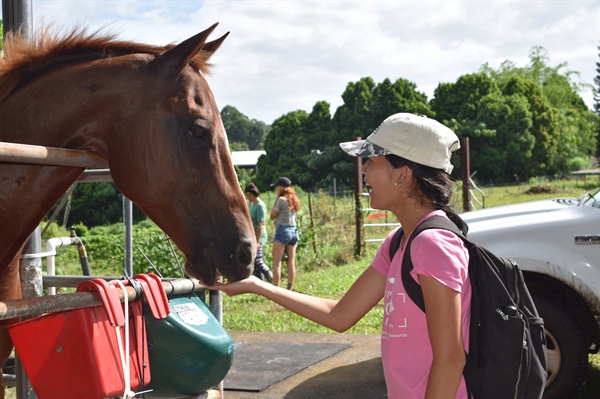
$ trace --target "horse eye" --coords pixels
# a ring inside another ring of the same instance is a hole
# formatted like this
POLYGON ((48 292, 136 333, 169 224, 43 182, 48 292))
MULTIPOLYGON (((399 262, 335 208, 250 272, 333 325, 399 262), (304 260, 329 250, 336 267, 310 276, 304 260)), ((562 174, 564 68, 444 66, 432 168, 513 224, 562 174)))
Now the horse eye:
POLYGON ((189 126, 188 130, 189 134, 193 136, 193 137, 200 138, 210 133, 210 127, 208 122, 204 121, 195 121, 189 126))

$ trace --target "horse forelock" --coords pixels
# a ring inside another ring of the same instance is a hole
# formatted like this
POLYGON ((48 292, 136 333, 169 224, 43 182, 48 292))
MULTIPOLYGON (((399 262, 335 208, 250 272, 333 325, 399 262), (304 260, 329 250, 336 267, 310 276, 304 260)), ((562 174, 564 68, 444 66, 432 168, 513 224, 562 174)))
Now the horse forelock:
MULTIPOLYGON (((12 91, 50 70, 65 64, 86 61, 90 61, 133 54, 144 54, 159 55, 176 45, 159 46, 127 41, 119 40, 115 34, 104 33, 100 30, 89 34, 85 28, 77 27, 67 33, 53 32, 46 28, 41 30, 35 37, 29 40, 20 35, 8 33, 4 45, 4 59, 0 59, 0 101, 7 97, 12 91)), ((202 73, 208 75, 212 66, 208 61, 212 53, 200 51, 190 61, 191 66, 202 73)))

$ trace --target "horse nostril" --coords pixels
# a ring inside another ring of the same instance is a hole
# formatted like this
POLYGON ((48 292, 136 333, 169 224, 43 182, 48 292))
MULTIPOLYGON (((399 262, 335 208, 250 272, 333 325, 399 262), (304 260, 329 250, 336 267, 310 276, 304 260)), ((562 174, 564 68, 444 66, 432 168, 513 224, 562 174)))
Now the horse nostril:
POLYGON ((238 246, 237 257, 237 258, 241 265, 247 266, 247 265, 251 264, 253 260, 253 256, 252 247, 250 243, 243 243, 238 246))

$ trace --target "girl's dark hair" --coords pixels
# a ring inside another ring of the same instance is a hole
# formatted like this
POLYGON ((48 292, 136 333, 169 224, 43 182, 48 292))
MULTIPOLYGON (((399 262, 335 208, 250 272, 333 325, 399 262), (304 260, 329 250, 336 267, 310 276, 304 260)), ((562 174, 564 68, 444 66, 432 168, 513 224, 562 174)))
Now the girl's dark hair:
POLYGON ((246 187, 244 191, 246 193, 250 193, 257 197, 259 197, 260 193, 259 189, 257 188, 255 184, 251 182, 246 187))
POLYGON ((419 195, 416 188, 426 197, 431 200, 435 208, 444 211, 452 221, 458 215, 451 203, 453 192, 453 181, 450 175, 443 170, 434 168, 413 162, 404 158, 391 154, 385 156, 388 162, 396 169, 406 165, 411 169, 416 186, 411 193, 413 195, 419 195))

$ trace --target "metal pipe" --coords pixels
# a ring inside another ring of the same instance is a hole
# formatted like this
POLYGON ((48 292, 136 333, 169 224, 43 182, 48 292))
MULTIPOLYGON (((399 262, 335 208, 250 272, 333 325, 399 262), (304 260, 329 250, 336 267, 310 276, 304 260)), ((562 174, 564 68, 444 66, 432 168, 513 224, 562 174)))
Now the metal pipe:
POLYGON ((6 388, 7 387, 15 387, 16 385, 16 375, 14 374, 3 374, 3 376, 6 388))
POLYGON ((79 257, 83 276, 91 276, 90 268, 89 266, 87 253, 84 245, 80 238, 76 236, 75 226, 70 228, 70 237, 72 244, 77 245, 78 249, 79 257))
POLYGON ((133 216, 132 212, 133 208, 132 205, 132 201, 127 198, 124 195, 122 199, 123 213, 124 237, 124 275, 128 277, 133 277, 133 229, 132 224, 133 216))
POLYGON ((16 163, 26 163, 46 165, 93 168, 106 168, 108 165, 108 161, 92 153, 78 150, 20 144, 4 142, 0 142, 0 161, 16 163))
MULTIPOLYGON (((2 1, 2 13, 4 22, 3 27, 4 38, 10 32, 15 34, 19 34, 28 41, 30 41, 33 29, 32 0, 22 0, 2 1)), ((41 259, 30 258, 30 259, 21 260, 20 271, 26 271, 29 267, 30 275, 21 276, 21 282, 23 295, 41 295, 41 259), (34 276, 37 272, 32 271, 35 268, 39 270, 39 276, 34 276), (27 281, 23 279, 31 279, 27 281), (39 288, 39 292, 35 291, 39 288)), ((17 360, 16 376, 17 375, 16 383, 17 398, 24 399, 38 399, 29 379, 17 360)), ((39 248, 41 245, 41 230, 38 226, 30 238, 26 245, 33 247, 34 243, 39 248)), ((24 253, 40 252, 38 249, 24 253)))
MULTIPOLYGON (((55 258, 56 252, 55 248, 62 246, 68 246, 72 244, 70 237, 63 237, 59 238, 52 238, 47 241, 45 246, 47 255, 46 266, 46 273, 51 276, 55 275, 55 258)), ((54 287, 47 288, 48 295, 55 295, 56 291, 54 287)))
POLYGON ((33 25, 32 0, 11 0, 11 1, 2 1, 3 29, 5 38, 7 33, 19 33, 29 41, 33 30, 33 25))
POLYGON ((113 182, 112 175, 111 177, 110 169, 87 169, 78 177, 77 182, 81 183, 82 182, 88 183, 101 182, 113 182))
MULTIPOLYGON (((76 292, 76 293, 47 296, 17 300, 8 300, 0 303, 0 320, 15 318, 19 317, 26 318, 35 317, 47 313, 56 312, 60 312, 103 305, 95 292, 76 292)), ((200 284, 198 280, 192 279, 175 279, 161 282, 167 296, 188 293, 205 290, 205 287, 200 284)), ((130 301, 136 300, 136 293, 133 287, 127 285, 125 294, 118 286, 116 288, 122 302, 126 295, 130 301)), ((82 279, 98 278, 99 277, 70 276, 70 278, 78 277, 82 279)), ((117 277, 109 277, 108 279, 120 279, 117 277)), ((56 278, 61 276, 53 276, 56 278)))
MULTIPOLYGON (((47 276, 55 276, 55 263, 56 247, 64 247, 72 245, 77 245, 83 276, 91 276, 86 249, 80 238, 76 236, 75 227, 71 227, 70 237, 61 237, 49 239, 46 243, 46 252, 37 254, 40 257, 47 256, 46 267, 47 276)), ((55 287, 50 286, 47 290, 48 295, 55 295, 56 293, 55 287)))
POLYGON ((92 278, 100 278, 109 281, 113 280, 122 279, 122 276, 92 276, 94 277, 86 276, 77 276, 57 275, 59 276, 44 275, 43 279, 43 283, 44 287, 57 287, 72 288, 76 288, 81 282, 86 281, 92 278))
POLYGON ((38 226, 31 235, 25 245, 21 256, 19 265, 20 281, 23 297, 32 297, 41 296, 43 292, 42 283, 42 262, 41 257, 38 256, 41 251, 41 228, 38 226))

